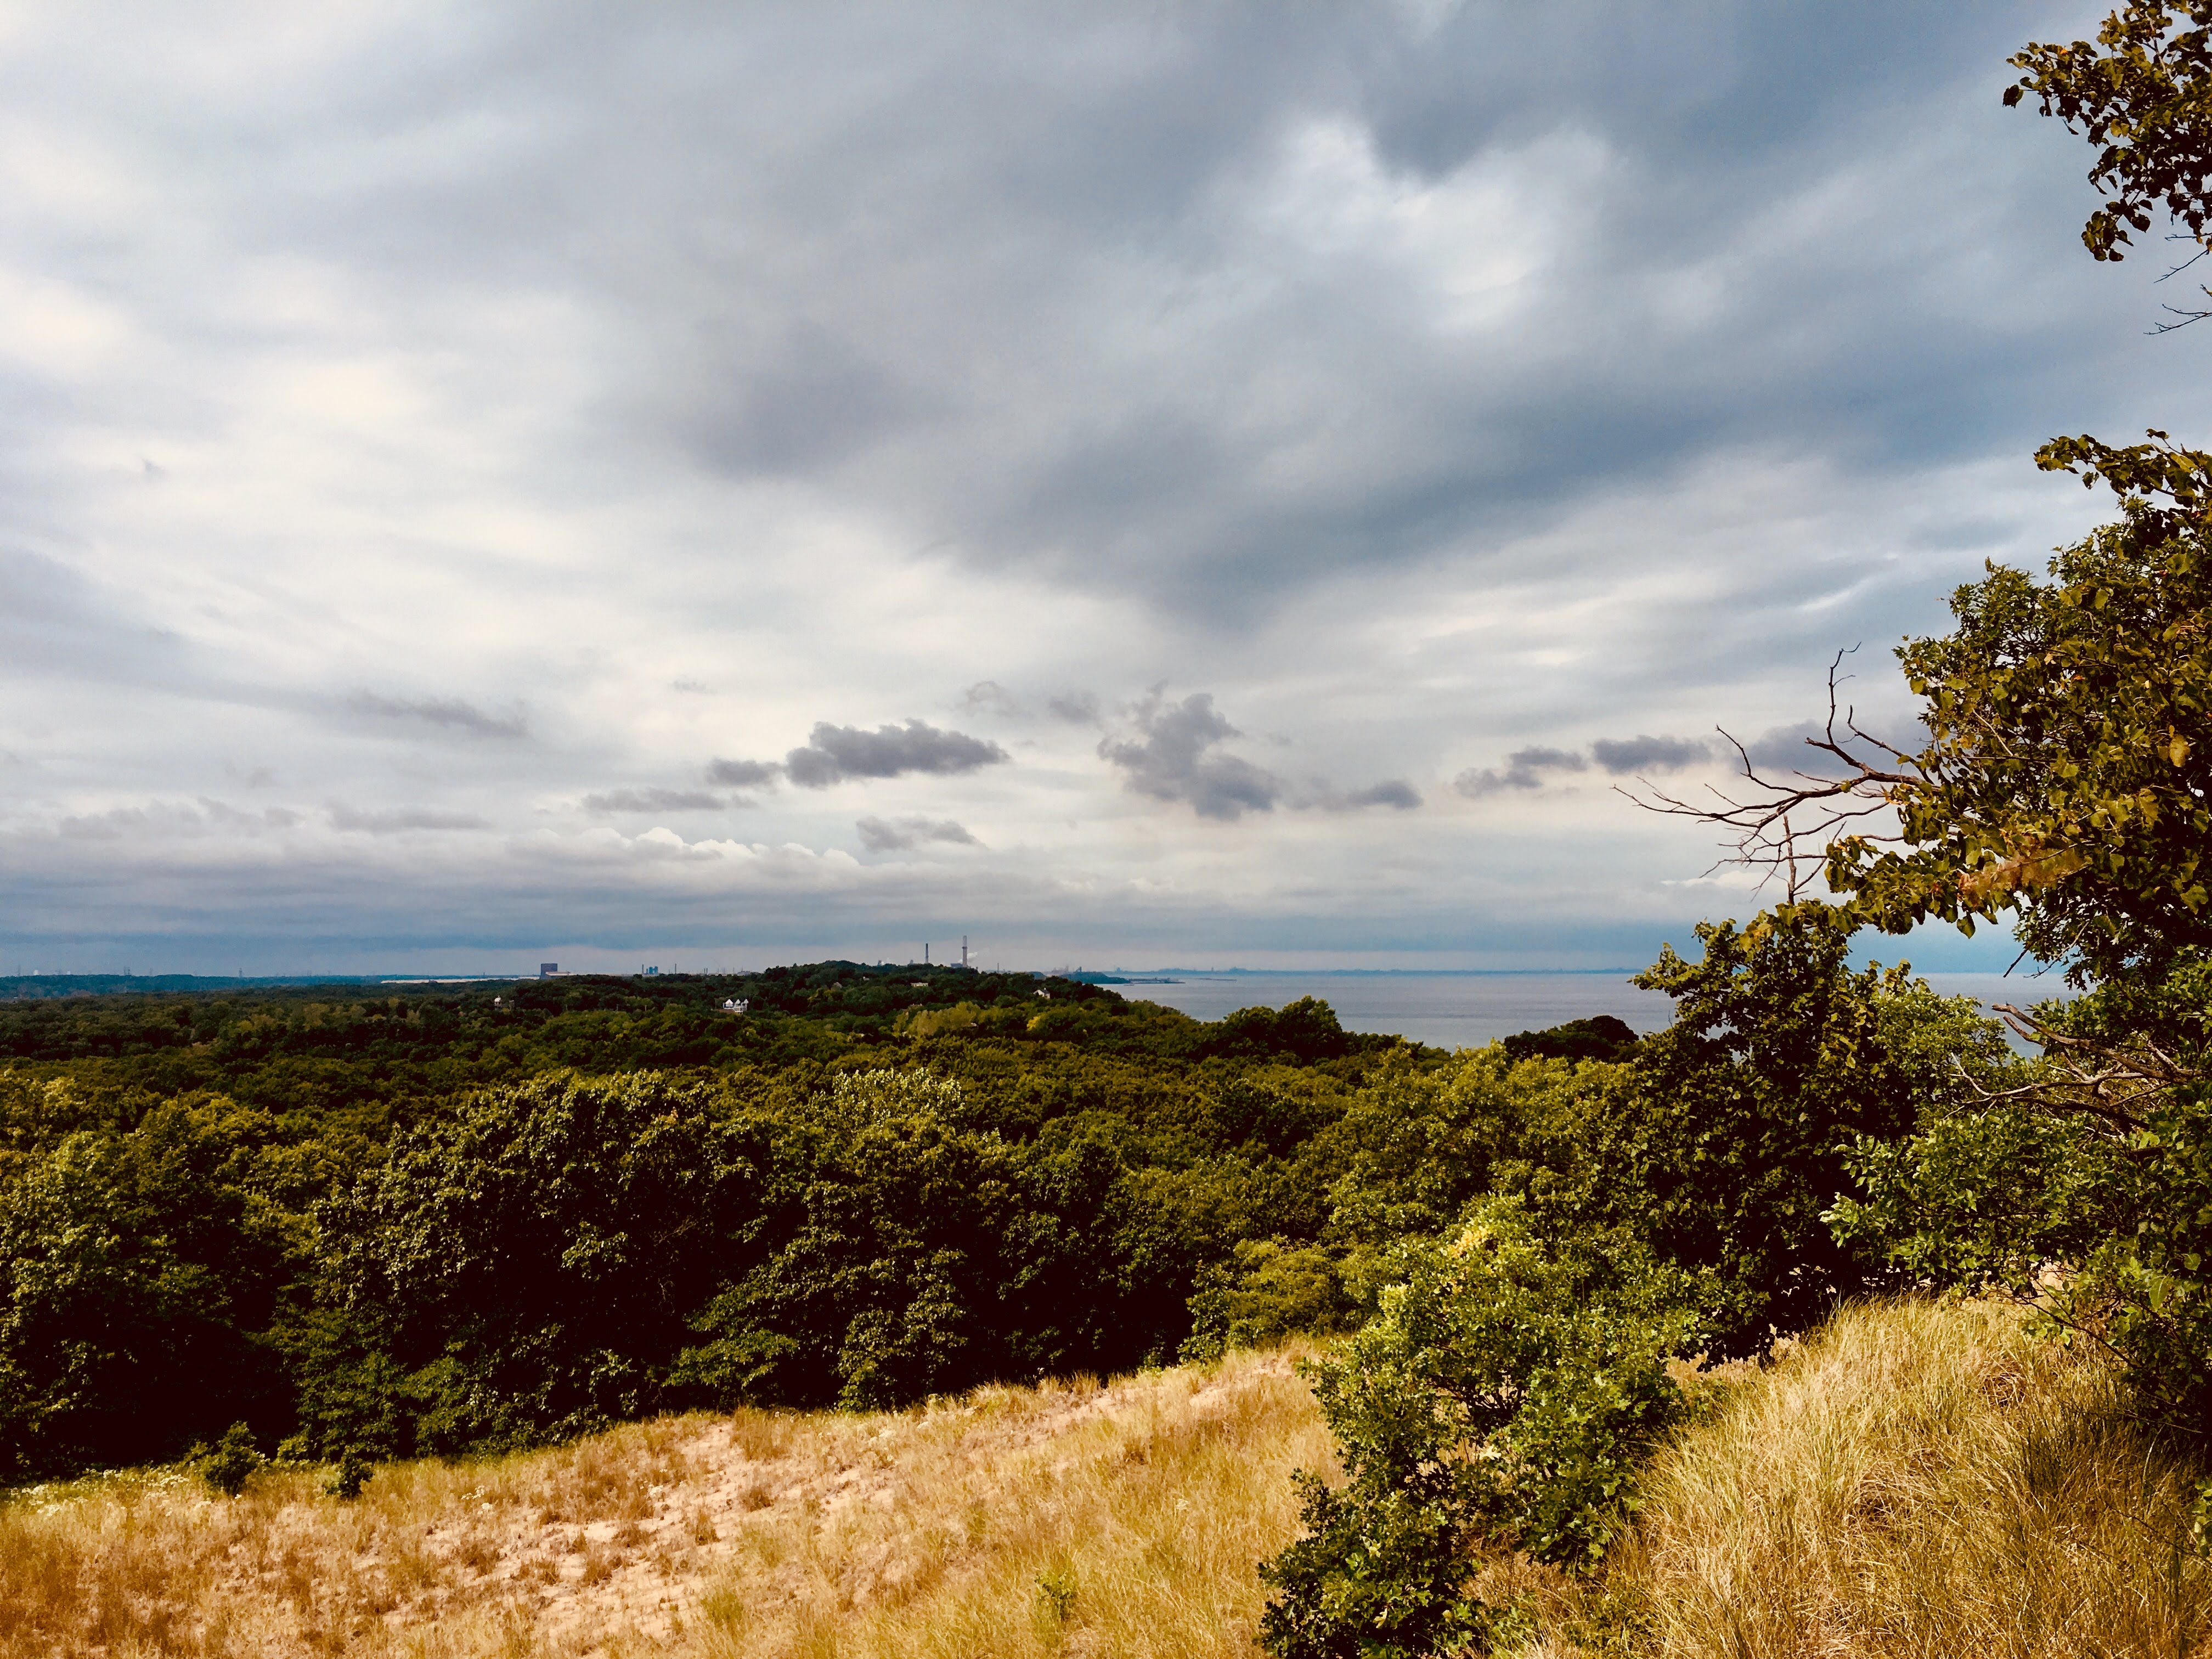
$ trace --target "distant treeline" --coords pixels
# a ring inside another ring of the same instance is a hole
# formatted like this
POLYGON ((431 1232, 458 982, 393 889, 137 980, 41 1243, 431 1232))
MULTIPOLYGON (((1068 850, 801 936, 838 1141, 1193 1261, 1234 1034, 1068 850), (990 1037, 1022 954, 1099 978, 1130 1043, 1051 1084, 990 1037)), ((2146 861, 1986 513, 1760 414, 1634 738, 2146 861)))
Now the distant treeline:
POLYGON ((0 1000, 86 998, 129 993, 188 993, 292 986, 381 984, 389 975, 327 975, 262 976, 175 974, 143 975, 126 974, 41 974, 0 975, 0 1000))

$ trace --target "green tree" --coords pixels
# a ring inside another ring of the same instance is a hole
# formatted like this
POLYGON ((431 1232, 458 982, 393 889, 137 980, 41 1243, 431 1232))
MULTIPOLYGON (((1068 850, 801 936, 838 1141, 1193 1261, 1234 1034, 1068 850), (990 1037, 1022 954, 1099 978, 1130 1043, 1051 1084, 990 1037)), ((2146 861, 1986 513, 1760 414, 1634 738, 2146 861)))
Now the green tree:
MULTIPOLYGON (((2024 73, 2002 95, 2008 107, 2032 95, 2045 114, 2081 133, 2098 152, 2087 177, 2108 203, 2092 212, 2082 231, 2082 242, 2098 260, 2119 261, 2136 233, 2147 231, 2160 210, 2182 227, 2182 234, 2203 252, 2212 250, 2212 5, 2199 0, 2132 0, 2107 15, 2094 42, 2033 43, 2008 61, 2024 73)), ((2169 307, 2183 324, 2211 313, 2169 307)))
POLYGON ((290 1403, 276 1328, 307 1271, 309 1237, 304 1216, 285 1206, 286 1184, 266 1148, 268 1119, 220 1101, 155 1107, 127 1134, 79 1129, 37 1157, 0 1191, 0 1474, 61 1473, 85 1466, 176 1458, 193 1439, 214 1439, 242 1413, 273 1435, 289 1426, 290 1403))
POLYGON ((1883 1008, 1907 988, 1904 969, 1850 971, 1845 962, 1854 923, 1841 908, 1802 902, 1759 917, 1748 926, 1700 925, 1701 957, 1688 962, 1669 949, 1637 982, 1676 1000, 1671 1026, 1644 1042, 1624 1087, 1587 1087, 1560 1097, 1560 1111, 1526 1124, 1518 1157, 1500 1164, 1498 1187, 1522 1196, 1533 1223, 1558 1244, 1590 1231, 1626 1233, 1696 1281, 1698 1302, 1716 1341, 1730 1352, 1748 1351, 1817 1322, 1843 1297, 1868 1290, 1883 1267, 1878 1252, 1834 1238, 1825 1215, 1838 1198, 1857 1191, 1846 1159, 1863 1137, 1887 1141, 1913 1127, 1912 1077, 1892 1052, 1883 1008))
POLYGON ((1998 566, 1954 594, 1952 633, 1906 643, 1899 653, 1931 741, 1898 766, 1850 784, 1895 809, 1894 837, 1846 834, 1829 849, 1827 878, 1864 919, 1893 932, 1932 917, 1965 927, 2008 914, 2027 948, 2045 961, 2063 962, 2079 986, 2165 969, 2212 943, 2212 455, 2172 447, 2154 433, 2152 444, 2118 450, 2086 438, 2057 441, 2039 453, 2039 464, 2102 479, 2119 495, 2124 516, 2052 559, 2047 583, 1998 566))
POLYGON ((1695 1320, 1684 1306, 1685 1286, 1629 1237, 1591 1234, 1557 1249, 1538 1241, 1512 1200, 1479 1203, 1449 1241, 1412 1239, 1397 1247, 1397 1271, 1374 1320, 1310 1371, 1346 1478, 1338 1487, 1310 1473, 1297 1476, 1305 1534, 1262 1566, 1261 1577, 1281 1592, 1264 1614, 1261 1644, 1279 1659, 1401 1659, 1463 1650, 1486 1651, 1522 1628, 1516 1608, 1486 1603, 1471 1584, 1477 1553, 1507 1547, 1577 1569, 1594 1564, 1632 1504, 1636 1469, 1648 1445, 1680 1412, 1682 1398, 1664 1363, 1694 1341, 1695 1320))

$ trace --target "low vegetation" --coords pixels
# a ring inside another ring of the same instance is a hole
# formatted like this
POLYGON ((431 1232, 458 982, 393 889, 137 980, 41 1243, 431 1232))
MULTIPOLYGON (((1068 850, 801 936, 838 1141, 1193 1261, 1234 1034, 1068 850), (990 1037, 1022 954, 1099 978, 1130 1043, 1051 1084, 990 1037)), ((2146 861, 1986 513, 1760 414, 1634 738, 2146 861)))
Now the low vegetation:
POLYGON ((0 1510, 0 1651, 7 1659, 137 1652, 202 1656, 629 1654, 1025 1656, 1077 1651, 1158 1656, 1249 1656, 1263 1595, 1251 1566, 1293 1528, 1292 1467, 1327 1465, 1328 1440, 1286 1350, 1119 1380, 989 1388, 894 1413, 696 1413, 627 1426, 558 1448, 483 1459, 386 1464, 351 1503, 325 1494, 326 1470, 263 1468, 226 1499, 188 1469, 125 1474, 21 1492, 0 1510))
POLYGON ((1945 1304, 1918 1299, 1846 1310, 1752 1382, 1719 1388, 1709 1418, 1662 1448, 1646 1478, 1646 1505, 1616 1567, 1615 1582, 1631 1588, 1655 1650, 1685 1659, 1774 1659, 1810 1654, 2110 1659, 2200 1655, 2212 1641, 2212 1566, 2194 1535, 2197 1464, 2184 1449, 2144 1426, 2112 1356, 2092 1342, 2059 1343, 2016 1306, 1990 1301, 1945 1304))
MULTIPOLYGON (((186 1655, 626 1656, 981 1659, 1250 1659, 1264 1605, 1252 1564, 1289 1543, 1299 1527, 1291 1470, 1334 1471, 1329 1432, 1293 1362, 1313 1351, 1295 1346, 1115 1380, 986 1388, 892 1413, 701 1413, 625 1426, 559 1447, 489 1458, 386 1464, 352 1503, 327 1495, 328 1468, 262 1468, 228 1499, 190 1468, 138 1471, 21 1491, 0 1508, 0 1656, 186 1655)), ((2115 1363, 2094 1345, 2056 1343, 2009 1304, 1910 1299, 1855 1307, 1770 1358, 1678 1372, 1687 1415, 1656 1443, 1642 1508, 1597 1573, 1577 1573, 1508 1549, 1469 1562, 1503 1651, 1559 1659, 1634 1651, 1705 1659, 1836 1654, 1942 1659, 2166 1659, 2212 1644, 2212 1565, 2191 1544, 2190 1467, 2132 1419, 2115 1363)))

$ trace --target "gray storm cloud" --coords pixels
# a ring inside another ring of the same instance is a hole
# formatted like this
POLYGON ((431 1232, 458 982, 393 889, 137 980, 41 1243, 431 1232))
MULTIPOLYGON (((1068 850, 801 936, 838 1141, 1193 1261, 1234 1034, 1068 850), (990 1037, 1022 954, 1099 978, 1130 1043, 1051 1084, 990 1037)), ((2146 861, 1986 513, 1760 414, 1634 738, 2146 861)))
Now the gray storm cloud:
POLYGON ((713 784, 738 788, 753 788, 772 784, 782 775, 783 769, 779 763, 750 760, 714 758, 706 769, 707 781, 713 784))
POLYGON ((1579 750, 1534 745, 1510 754, 1502 768, 1469 769, 1453 779, 1455 792, 1474 799, 1510 790, 1526 792, 1539 790, 1554 775, 1585 773, 1594 763, 1601 770, 1614 776, 1648 772, 1671 772, 1706 762, 1711 757, 1711 747, 1701 740, 1644 734, 1626 738, 1595 740, 1587 757, 1579 750))
POLYGON ((848 779, 889 779, 911 773, 951 776, 1010 761, 1012 757, 996 744, 957 732, 939 730, 921 720, 910 719, 902 726, 885 725, 873 731, 817 723, 805 745, 789 751, 782 765, 792 782, 803 788, 822 789, 848 779))
POLYGON ((1625 739, 1599 739, 1591 745, 1592 758, 1606 772, 1617 775, 1648 771, 1674 771, 1707 761, 1711 756, 1710 745, 1701 740, 1644 734, 1625 739))
POLYGON ((1129 712, 1133 735, 1102 738, 1097 752, 1124 773, 1126 787, 1159 800, 1187 802, 1202 817, 1231 823, 1249 812, 1271 811, 1285 793, 1284 783, 1272 774, 1237 756, 1219 751, 1218 744, 1243 734, 1215 708, 1211 693, 1194 693, 1172 704, 1156 692, 1129 712))
POLYGON ((1531 746, 1510 754, 1503 769, 1470 769, 1455 775, 1452 786, 1461 794, 1476 799, 1506 790, 1531 791, 1541 788, 1550 774, 1586 772, 1589 763, 1580 752, 1542 746, 1531 746))
POLYGON ((687 812, 715 810, 726 805, 724 798, 707 792, 658 788, 618 789, 585 796, 583 805, 586 811, 608 815, 662 812, 687 812))
POLYGON ((957 821, 916 816, 891 820, 870 816, 856 822, 855 828, 863 848, 869 852, 902 850, 929 843, 978 846, 975 836, 957 821))
POLYGON ((1417 809, 1423 804, 1421 796, 1410 782, 1403 780, 1387 780, 1371 786, 1343 793, 1325 789, 1307 804, 1328 811, 1356 811, 1379 806, 1403 811, 1417 809))

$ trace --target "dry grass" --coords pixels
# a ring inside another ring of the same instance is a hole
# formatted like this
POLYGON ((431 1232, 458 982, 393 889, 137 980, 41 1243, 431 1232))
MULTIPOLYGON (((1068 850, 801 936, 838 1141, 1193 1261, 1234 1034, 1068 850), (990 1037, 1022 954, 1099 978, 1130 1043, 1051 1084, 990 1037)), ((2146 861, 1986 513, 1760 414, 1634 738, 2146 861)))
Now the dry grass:
POLYGON ((1288 1470, 1328 1463, 1328 1439, 1288 1352, 1273 1352, 1119 1381, 994 1389, 904 1414, 806 1417, 754 1412, 636 1425, 565 1448, 480 1462, 388 1466, 352 1504, 321 1496, 316 1474, 263 1473, 234 1501, 172 1472, 129 1474, 23 1492, 0 1508, 0 1659, 34 1655, 403 1655, 443 1659, 483 1655, 1022 1655, 1237 1656, 1248 1659, 1261 1596, 1251 1568, 1295 1529, 1288 1470))
POLYGON ((1846 1310, 1802 1347, 1736 1389, 1715 1416, 1663 1452, 1652 1474, 1650 1504, 1617 1575, 1641 1593, 1664 1654, 1747 1659, 1832 1655, 1956 1659, 2190 1658, 2212 1653, 2212 1564, 2188 1546, 2191 1476, 2124 1420, 2108 1364, 2031 1338, 2019 1310, 1992 1304, 1904 1303, 1846 1310))
MULTIPOLYGON (((476 1463, 392 1466, 353 1504, 322 1497, 315 1474, 264 1472, 234 1501, 171 1472, 125 1474, 20 1494, 0 1507, 0 1656, 581 1656, 734 1659, 1249 1659, 1262 1594, 1251 1569, 1295 1530, 1288 1470, 1330 1462, 1313 1401, 1281 1351, 1119 1381, 992 1389, 903 1414, 699 1416, 631 1426, 565 1448, 476 1463)), ((2014 1310, 1909 1303, 1850 1311, 1775 1364, 1723 1383, 1713 1412, 1660 1454, 1643 1517, 1602 1585, 1511 1559, 1484 1565, 1488 1593, 1523 1598, 1547 1632, 1522 1659, 1620 1650, 1623 1609, 1642 1610, 1641 1648, 1686 1659, 1902 1656, 1922 1659, 2146 1656, 2212 1659, 2212 1564, 2185 1546, 2190 1477, 2124 1422, 2106 1366, 2033 1340, 2014 1310)))

